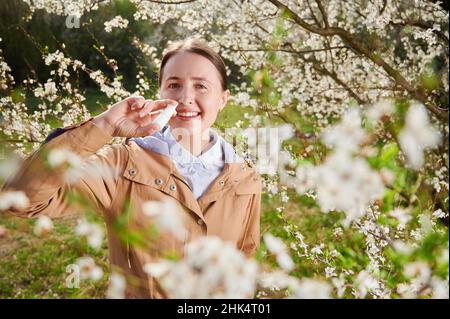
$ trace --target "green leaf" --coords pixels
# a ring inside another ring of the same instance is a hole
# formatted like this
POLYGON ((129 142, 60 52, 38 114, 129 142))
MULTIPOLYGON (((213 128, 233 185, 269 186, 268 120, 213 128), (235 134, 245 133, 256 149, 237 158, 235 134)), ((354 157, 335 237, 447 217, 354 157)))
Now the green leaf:
POLYGON ((399 150, 398 145, 395 143, 390 143, 385 145, 382 149, 379 157, 380 159, 380 163, 382 167, 391 167, 395 166, 395 162, 397 158, 399 150))
POLYGON ((382 212, 387 212, 391 211, 394 207, 396 192, 393 190, 389 189, 385 189, 385 193, 383 199, 382 207, 381 208, 382 212))

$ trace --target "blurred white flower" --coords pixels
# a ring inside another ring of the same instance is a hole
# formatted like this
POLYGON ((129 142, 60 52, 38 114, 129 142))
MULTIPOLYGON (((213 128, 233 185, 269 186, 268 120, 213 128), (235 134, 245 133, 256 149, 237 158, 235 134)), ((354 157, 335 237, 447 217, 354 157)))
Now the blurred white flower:
POLYGON ((109 284, 108 288, 106 292, 106 297, 109 299, 125 299, 126 280, 124 276, 119 273, 113 271, 110 275, 109 280, 109 284))
POLYGON ((344 273, 341 273, 338 278, 336 277, 332 278, 332 280, 331 280, 333 284, 337 290, 337 294, 338 298, 342 298, 344 294, 346 289, 345 282, 345 277, 344 273))
POLYGON ((323 212, 328 212, 334 210, 343 210, 346 214, 346 218, 343 222, 344 227, 348 227, 350 222, 361 217, 365 214, 367 208, 371 202, 382 197, 384 190, 384 185, 379 175, 376 171, 372 170, 366 161, 362 159, 353 157, 345 152, 333 152, 325 161, 322 165, 316 167, 317 173, 317 192, 317 200, 323 212))
POLYGON ((301 195, 312 189, 316 186, 316 177, 317 179, 315 167, 311 164, 307 164, 301 165, 296 168, 296 174, 295 178, 296 178, 295 184, 294 186, 297 193, 301 195))
POLYGON ((91 257, 87 256, 85 257, 81 257, 77 259, 76 263, 80 270, 80 279, 84 280, 87 279, 97 280, 101 279, 103 275, 103 271, 102 268, 96 265, 94 259, 91 257))
POLYGON ((323 142, 330 147, 338 149, 344 151, 352 152, 357 150, 359 145, 363 142, 366 137, 366 132, 361 126, 361 117, 359 109, 355 108, 352 108, 344 114, 340 122, 333 126, 324 130, 322 137, 323 142))
POLYGON ((414 291, 414 289, 410 284, 406 283, 399 283, 396 288, 396 292, 401 296, 401 298, 407 299, 411 299, 416 298, 416 294, 414 291))
POLYGON ((409 222, 412 218, 412 217, 409 212, 405 209, 401 208, 395 208, 395 209, 389 212, 389 215, 395 218, 399 221, 398 229, 403 230, 409 222))
POLYGON ((78 221, 78 225, 76 226, 75 231, 76 234, 81 236, 85 236, 89 245, 90 246, 95 249, 100 249, 103 242, 103 238, 104 236, 102 228, 97 224, 88 222, 87 220, 83 218, 82 220, 78 221))
MULTIPOLYGON (((10 176, 14 176, 17 172, 20 166, 20 159, 15 155, 13 156, 8 156, 7 158, 1 159, 0 160, 0 180, 2 180, 6 179, 10 176)), ((1 206, 1 202, 0 200, 0 204, 1 206)))
POLYGON ((410 277, 412 277, 418 279, 422 284, 428 281, 431 276, 431 271, 430 267, 426 262, 420 261, 415 261, 417 262, 412 262, 405 265, 404 268, 404 272, 405 276, 410 277))
POLYGON ((144 269, 144 271, 150 275, 150 276, 158 278, 163 276, 169 272, 174 265, 174 262, 169 260, 163 260, 153 263, 149 263, 145 264, 144 269))
POLYGON ((263 288, 267 288, 273 290, 278 290, 286 288, 293 290, 297 287, 299 283, 299 279, 295 277, 291 276, 280 270, 276 270, 271 272, 263 272, 258 275, 258 284, 263 288))
POLYGON ((42 215, 44 216, 39 216, 35 224, 34 229, 34 233, 38 236, 48 233, 53 229, 53 223, 51 219, 47 216, 46 216, 42 215))
POLYGON ((268 249, 271 253, 275 254, 277 262, 281 268, 287 271, 291 271, 295 265, 288 253, 287 247, 283 241, 280 238, 276 237, 269 233, 265 233, 263 237, 265 243, 268 249))
POLYGON ((241 251, 237 250, 234 244, 223 241, 217 237, 211 236, 206 237, 202 237, 190 243, 186 246, 185 255, 183 259, 177 262, 163 260, 159 262, 146 264, 143 269, 151 276, 158 278, 162 286, 170 298, 251 298, 254 293, 258 268, 257 263, 252 260, 247 259, 241 251))
POLYGON ((308 278, 303 278, 305 279, 300 280, 297 285, 293 291, 293 295, 292 298, 307 299, 327 299, 331 298, 332 287, 326 282, 321 280, 317 280, 308 278))
POLYGON ((377 279, 367 270, 362 270, 358 275, 355 281, 355 286, 357 287, 359 295, 361 298, 365 298, 368 292, 370 292, 373 290, 380 288, 380 285, 377 279))
POLYGON ((406 244, 404 241, 397 239, 392 242, 392 246, 394 249, 396 251, 402 254, 407 255, 411 254, 413 252, 414 248, 410 245, 406 244))
POLYGON ((278 135, 277 138, 281 141, 283 141, 292 138, 294 135, 294 129, 292 125, 288 124, 285 124, 278 127, 277 126, 278 131, 278 135))
POLYGON ((183 220, 183 213, 180 208, 176 201, 170 198, 166 198, 161 201, 147 201, 143 203, 143 212, 146 216, 154 218, 157 225, 159 227, 163 230, 169 231, 180 240, 184 239, 186 235, 186 231, 183 220))
POLYGON ((410 284, 409 282, 410 288, 409 295, 413 294, 415 296, 420 292, 427 286, 431 278, 432 272, 430 266, 426 262, 422 261, 416 261, 406 264, 404 267, 404 275, 410 278, 410 284))
POLYGON ((7 210, 11 208, 17 209, 19 210, 27 208, 29 205, 29 201, 27 197, 24 192, 20 191, 5 191, 7 192, 0 193, 0 210, 7 210))
POLYGON ((449 286, 448 277, 447 280, 443 280, 439 277, 433 276, 430 282, 430 284, 433 290, 432 293, 432 298, 435 299, 449 299, 449 286))
POLYGON ((410 107, 407 113, 405 121, 405 126, 399 135, 399 144, 412 168, 417 169, 422 168, 424 161, 424 152, 426 149, 433 148, 439 145, 440 141, 440 137, 439 133, 435 128, 431 126, 425 107, 422 104, 414 103, 410 107))
POLYGON ((375 123, 381 119, 385 116, 391 116, 394 111, 395 111, 394 104, 396 102, 390 99, 384 99, 377 102, 367 109, 366 114, 368 118, 368 119, 375 123))
POLYGON ((57 167, 65 163, 69 163, 71 165, 75 167, 78 167, 82 162, 78 155, 77 155, 70 151, 66 149, 59 148, 57 149, 52 149, 49 153, 47 158, 49 163, 51 167, 57 167))

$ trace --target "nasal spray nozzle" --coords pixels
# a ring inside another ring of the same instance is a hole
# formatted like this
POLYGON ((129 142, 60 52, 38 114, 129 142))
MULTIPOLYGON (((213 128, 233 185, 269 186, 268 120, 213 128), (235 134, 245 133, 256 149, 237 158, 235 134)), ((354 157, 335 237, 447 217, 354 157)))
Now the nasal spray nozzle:
POLYGON ((178 103, 177 102, 173 102, 167 106, 158 116, 152 123, 153 124, 157 124, 162 129, 169 121, 175 112, 178 105, 178 103))

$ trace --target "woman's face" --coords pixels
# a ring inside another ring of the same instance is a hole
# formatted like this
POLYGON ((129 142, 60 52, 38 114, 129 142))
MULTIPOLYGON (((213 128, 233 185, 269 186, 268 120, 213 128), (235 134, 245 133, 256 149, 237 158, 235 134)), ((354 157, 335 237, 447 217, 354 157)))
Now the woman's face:
POLYGON ((221 86, 220 75, 213 63, 206 58, 200 55, 188 52, 174 54, 167 62, 163 70, 163 76, 161 80, 160 95, 161 99, 172 99, 178 101, 177 111, 178 115, 171 118, 169 124, 172 129, 186 129, 189 134, 200 134, 210 127, 215 121, 218 113, 225 105, 229 96, 229 90, 223 91, 221 86), (195 112, 190 114, 184 112, 195 112))

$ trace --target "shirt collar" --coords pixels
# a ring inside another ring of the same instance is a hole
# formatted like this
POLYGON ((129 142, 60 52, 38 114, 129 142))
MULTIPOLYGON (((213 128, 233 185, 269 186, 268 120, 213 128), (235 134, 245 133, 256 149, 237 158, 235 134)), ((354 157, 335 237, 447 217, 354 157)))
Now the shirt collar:
POLYGON ((203 168, 209 168, 212 166, 222 166, 224 162, 224 157, 222 148, 219 139, 218 134, 213 130, 209 128, 210 141, 213 145, 209 147, 207 151, 197 156, 194 155, 178 143, 173 135, 170 130, 170 126, 165 126, 160 132, 163 140, 167 142, 168 149, 170 157, 179 164, 184 166, 187 165, 192 165, 199 164, 203 166, 203 168))
POLYGON ((198 157, 196 157, 180 145, 178 143, 170 132, 169 126, 167 125, 160 130, 149 136, 137 138, 132 138, 129 140, 133 141, 143 148, 148 149, 169 157, 176 156, 177 159, 184 163, 191 161, 199 163, 203 166, 207 163, 214 164, 221 161, 225 163, 241 163, 245 160, 237 154, 232 146, 214 130, 211 128, 209 129, 214 145, 206 152, 198 157))

